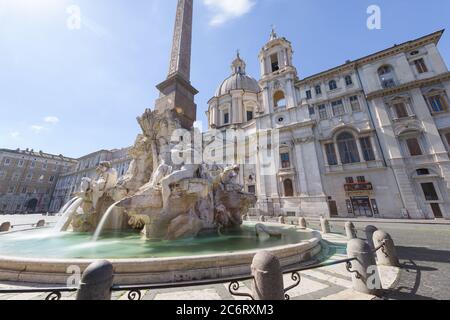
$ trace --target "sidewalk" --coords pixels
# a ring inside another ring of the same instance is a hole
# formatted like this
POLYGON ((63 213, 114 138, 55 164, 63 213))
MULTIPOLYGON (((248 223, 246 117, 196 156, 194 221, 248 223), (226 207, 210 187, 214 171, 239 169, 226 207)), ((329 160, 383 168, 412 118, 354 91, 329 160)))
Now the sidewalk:
MULTIPOLYGON (((373 223, 380 224, 384 223, 403 224, 410 224, 433 225, 450 225, 450 220, 438 219, 440 220, 422 220, 400 219, 388 219, 368 218, 364 218, 327 218, 331 222, 340 222, 344 223, 349 221, 353 222, 368 223, 373 223)), ((315 221, 319 222, 321 220, 317 218, 305 218, 310 221, 315 221)))

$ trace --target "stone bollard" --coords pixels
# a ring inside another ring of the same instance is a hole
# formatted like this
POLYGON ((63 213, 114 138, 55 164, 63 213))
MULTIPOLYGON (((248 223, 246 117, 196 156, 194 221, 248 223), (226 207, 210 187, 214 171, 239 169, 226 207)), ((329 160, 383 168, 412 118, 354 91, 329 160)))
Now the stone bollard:
POLYGON ((252 297, 256 300, 266 301, 275 300, 279 301, 284 299, 284 289, 283 276, 279 259, 271 253, 266 251, 257 253, 253 260, 251 268, 253 277, 254 277, 252 289, 252 297))
POLYGON ((367 225, 369 226, 366 226, 365 230, 367 242, 372 249, 376 248, 375 247, 373 241, 373 235, 378 229, 378 228, 372 225, 367 225))
POLYGON ((285 217, 284 216, 280 216, 278 220, 279 224, 285 224, 285 217))
POLYGON ((377 260, 379 265, 395 267, 400 267, 400 263, 398 257, 394 242, 389 234, 381 230, 379 230, 374 233, 373 238, 373 242, 376 249, 384 243, 384 249, 381 249, 376 252, 377 260))
POLYGON ((11 223, 9 222, 5 222, 1 224, 0 227, 0 232, 7 232, 9 231, 11 227, 11 223))
POLYGON ((353 239, 348 242, 347 249, 348 258, 354 258, 358 259, 351 262, 352 267, 350 271, 352 272, 352 278, 353 290, 367 294, 376 295, 381 285, 374 255, 371 248, 369 247, 368 243, 360 239, 353 239))
POLYGON ((304 217, 300 217, 302 218, 299 218, 299 227, 302 229, 306 229, 307 227, 307 222, 305 218, 304 217))
POLYGON ((261 222, 265 222, 266 220, 265 216, 261 215, 259 218, 260 223, 261 222))
POLYGON ((356 239, 357 237, 357 232, 355 226, 352 222, 348 222, 345 224, 345 228, 348 241, 349 240, 356 239))
POLYGON ((111 300, 111 290, 113 283, 113 265, 108 261, 97 261, 88 266, 88 268, 84 271, 77 293, 76 300, 111 300))
POLYGON ((321 218, 320 221, 322 232, 323 234, 327 234, 331 232, 331 230, 329 222, 327 219, 321 218))
POLYGON ((46 223, 45 220, 39 220, 36 225, 36 228, 40 228, 45 227, 46 223))

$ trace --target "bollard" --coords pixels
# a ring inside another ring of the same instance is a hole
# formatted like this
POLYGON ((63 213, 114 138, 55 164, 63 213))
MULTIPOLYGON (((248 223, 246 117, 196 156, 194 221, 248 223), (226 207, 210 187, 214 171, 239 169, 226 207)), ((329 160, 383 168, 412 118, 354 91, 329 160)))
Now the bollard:
POLYGON ((378 272, 374 255, 368 243, 360 239, 353 239, 348 242, 347 248, 348 258, 356 258, 357 260, 352 261, 351 264, 352 268, 349 270, 352 274, 352 278, 353 290, 367 294, 375 295, 379 291, 376 289, 381 289, 381 282, 379 278, 378 272))
POLYGON ((348 241, 349 240, 356 239, 357 237, 357 232, 355 227, 353 223, 352 222, 348 222, 345 224, 345 228, 348 241))
POLYGON ((379 229, 376 227, 371 225, 367 225, 369 226, 366 226, 365 230, 367 242, 371 248, 372 249, 376 248, 375 247, 373 241, 373 234, 379 229))
POLYGON ((323 216, 320 220, 322 232, 323 234, 327 234, 331 232, 331 230, 329 222, 327 219, 324 219, 323 216))
POLYGON ((111 290, 113 283, 113 265, 108 261, 97 261, 88 266, 88 268, 84 271, 77 293, 76 300, 111 300, 111 290))
POLYGON ((302 229, 306 229, 307 227, 307 222, 305 218, 304 217, 300 217, 302 218, 299 218, 299 227, 302 229))
POLYGON ((9 231, 11 227, 11 223, 9 222, 5 222, 1 224, 0 227, 0 232, 7 232, 9 231))
POLYGON ((265 216, 261 215, 259 218, 260 223, 261 222, 265 222, 266 221, 265 216))
POLYGON ((36 228, 40 228, 45 227, 46 223, 45 220, 39 220, 36 225, 36 228))
POLYGON ((284 216, 280 216, 278 220, 278 223, 281 224, 285 224, 285 217, 284 216))
POLYGON ((252 296, 255 300, 266 301, 271 301, 269 300, 277 301, 284 300, 284 289, 283 276, 279 259, 271 253, 266 251, 257 253, 253 260, 251 268, 253 277, 254 277, 252 289, 252 296))
POLYGON ((398 257, 394 242, 389 234, 381 230, 379 230, 374 233, 373 238, 373 242, 376 249, 384 243, 384 248, 377 251, 376 253, 378 265, 396 267, 400 267, 400 263, 398 257))

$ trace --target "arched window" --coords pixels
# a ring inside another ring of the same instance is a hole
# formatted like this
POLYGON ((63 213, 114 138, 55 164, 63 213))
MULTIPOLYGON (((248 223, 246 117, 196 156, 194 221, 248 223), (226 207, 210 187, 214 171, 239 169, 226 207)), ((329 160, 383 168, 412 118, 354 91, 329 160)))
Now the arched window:
POLYGON ((337 89, 337 82, 335 80, 331 80, 330 82, 329 80, 329 89, 332 91, 337 89))
POLYGON ((284 189, 284 193, 285 197, 294 197, 294 194, 293 183, 291 179, 285 179, 283 183, 284 189))
POLYGON ((282 108, 286 106, 286 102, 285 95, 283 91, 277 91, 274 95, 274 106, 277 108, 282 108))
POLYGON ((390 88, 396 86, 394 71, 392 67, 388 65, 387 65, 380 67, 378 70, 378 74, 383 88, 390 88))
POLYGON ((347 132, 345 132, 340 134, 337 138, 337 142, 340 154, 342 164, 356 163, 360 162, 360 157, 359 155, 357 146, 356 141, 353 135, 347 132))

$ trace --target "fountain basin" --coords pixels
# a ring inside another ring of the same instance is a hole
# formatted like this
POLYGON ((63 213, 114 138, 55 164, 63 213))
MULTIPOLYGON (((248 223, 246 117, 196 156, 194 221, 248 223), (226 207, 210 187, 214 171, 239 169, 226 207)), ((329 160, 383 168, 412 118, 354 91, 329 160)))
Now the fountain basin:
MULTIPOLYGON (((248 241, 255 243, 254 248, 248 249, 245 245, 241 250, 237 247, 221 247, 221 252, 215 250, 218 246, 208 238, 204 239, 204 243, 194 240, 188 241, 184 240, 185 245, 183 249, 186 253, 182 255, 177 251, 173 257, 161 255, 157 257, 145 257, 145 253, 135 258, 117 258, 117 254, 100 254, 94 258, 53 258, 51 253, 42 252, 38 258, 39 252, 28 254, 32 251, 23 253, 18 249, 15 254, 8 253, 4 247, 0 248, 0 281, 28 282, 46 284, 58 284, 65 285, 72 274, 66 272, 79 268, 81 272, 92 262, 99 259, 106 259, 112 262, 115 274, 114 283, 122 285, 168 283, 222 278, 249 275, 251 263, 255 254, 262 250, 270 251, 279 258, 283 267, 312 260, 321 250, 320 242, 321 238, 320 233, 312 230, 304 230, 277 224, 266 224, 282 229, 284 236, 284 241, 289 240, 297 243, 280 243, 283 239, 264 242, 256 238, 248 241), (286 236, 295 234, 299 237, 290 237, 286 236), (210 243, 211 250, 206 249, 210 243)), ((155 245, 166 246, 168 250, 176 251, 173 248, 177 242, 155 244, 155 245)), ((225 235, 224 241, 232 244, 234 235, 225 235)), ((33 239, 33 235, 25 232, 20 235, 33 239)), ((0 235, 1 244, 7 239, 7 235, 0 235)), ((254 225, 245 224, 247 231, 253 229, 254 225)), ((106 238, 99 241, 101 246, 103 241, 110 241, 106 238)), ((244 237, 248 235, 244 232, 244 237)), ((84 245, 89 246, 89 242, 84 245)))

